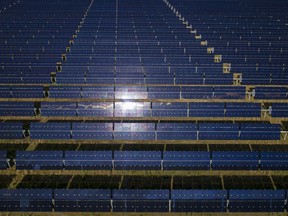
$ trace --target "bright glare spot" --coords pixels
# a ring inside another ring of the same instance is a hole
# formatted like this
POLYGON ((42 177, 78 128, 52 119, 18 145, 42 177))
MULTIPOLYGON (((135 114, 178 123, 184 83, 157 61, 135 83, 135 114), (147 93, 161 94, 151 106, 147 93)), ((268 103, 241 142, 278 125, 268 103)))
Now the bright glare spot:
POLYGON ((142 110, 144 105, 142 103, 132 102, 121 102, 119 103, 121 107, 121 108, 123 111, 128 110, 142 110))
POLYGON ((126 102, 122 103, 122 109, 125 110, 132 110, 136 109, 137 105, 135 102, 126 102))

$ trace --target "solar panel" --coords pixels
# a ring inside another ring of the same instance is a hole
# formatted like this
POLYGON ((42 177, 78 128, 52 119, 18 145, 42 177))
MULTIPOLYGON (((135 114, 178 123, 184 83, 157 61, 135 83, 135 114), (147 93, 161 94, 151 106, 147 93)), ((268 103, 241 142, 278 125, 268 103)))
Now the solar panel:
POLYGON ((227 200, 228 194, 226 190, 172 190, 171 192, 172 206, 172 211, 175 212, 226 212, 227 210, 227 200))
POLYGON ((280 133, 281 125, 277 124, 261 123, 242 123, 241 126, 241 130, 240 139, 243 140, 279 140, 280 138, 280 133))
POLYGON ((72 139, 77 139, 82 140, 80 139, 86 140, 84 139, 106 140, 112 140, 112 136, 113 132, 112 133, 113 127, 113 123, 73 123, 72 126, 72 139))
POLYGON ((261 117, 261 104, 259 103, 227 103, 226 106, 226 111, 225 113, 226 117, 261 117))
POLYGON ((102 189, 58 189, 54 191, 55 212, 110 212, 111 207, 110 202, 111 194, 110 190, 102 189))
POLYGON ((164 170, 209 170, 210 168, 210 153, 208 152, 192 152, 172 151, 164 151, 163 154, 163 166, 164 170))
POLYGON ((255 99, 286 99, 287 97, 287 89, 284 87, 255 87, 255 99))
POLYGON ((196 124, 194 123, 158 123, 157 126, 157 139, 160 140, 196 140, 197 138, 196 124))
POLYGON ((41 115, 44 116, 77 116, 77 112, 76 107, 77 109, 76 103, 66 102, 42 102, 41 105, 41 115))
POLYGON ((221 86, 219 87, 215 86, 214 91, 214 98, 217 99, 245 99, 246 93, 246 91, 245 86, 237 87, 229 87, 221 86))
POLYGON ((32 102, 1 102, 0 109, 0 116, 34 116, 34 103, 32 102))
POLYGON ((260 169, 267 170, 287 170, 288 168, 288 153, 286 152, 261 152, 260 155, 260 169))
POLYGON ((15 158, 16 165, 16 169, 21 170, 26 170, 30 169, 35 170, 62 170, 63 168, 63 152, 61 151, 16 151, 16 160, 15 158))
POLYGON ((230 190, 229 193, 229 211, 232 212, 282 212, 284 211, 284 207, 285 191, 283 190, 230 190))
POLYGON ((113 117, 113 103, 111 102, 79 102, 78 105, 78 116, 91 116, 108 117, 113 117))
POLYGON ((239 131, 239 126, 238 124, 228 123, 199 123, 199 134, 198 136, 199 140, 236 140, 238 139, 239 131))
POLYGON ((23 130, 23 124, 19 122, 4 122, 0 123, 0 139, 22 139, 24 137, 23 130))
POLYGON ((285 103, 273 103, 272 106, 272 111, 271 116, 274 117, 288 117, 287 111, 288 109, 288 105, 285 103))
POLYGON ((112 168, 112 151, 65 151, 64 161, 65 169, 70 170, 96 170, 94 169, 101 170, 111 170, 112 168))
POLYGON ((52 190, 46 189, 16 189, 12 190, 6 189, 0 189, 0 210, 3 211, 7 211, 12 212, 16 211, 27 212, 31 211, 38 212, 51 212, 52 210, 52 190))
POLYGON ((52 98, 81 98, 81 87, 79 86, 50 86, 49 89, 49 97, 52 98))
POLYGON ((160 151, 115 151, 114 154, 114 161, 115 169, 118 170, 161 170, 161 162, 162 156, 160 151))
POLYGON ((224 117, 224 103, 189 103, 189 117, 224 117))
POLYGON ((112 196, 113 200, 155 200, 168 200, 169 198, 169 190, 113 190, 112 192, 112 196))
POLYGON ((149 117, 151 116, 150 103, 148 102, 115 102, 115 109, 114 113, 115 117, 149 117))
POLYGON ((236 152, 238 151, 233 152, 227 151, 229 152, 224 151, 226 152, 212 152, 212 169, 215 170, 258 170, 259 162, 259 153, 257 152, 236 152))
POLYGON ((43 98, 44 94, 43 93, 43 86, 28 86, 30 87, 24 86, 12 86, 12 97, 15 98, 43 98))
POLYGON ((70 139, 70 123, 61 123, 57 122, 41 123, 31 122, 30 125, 30 138, 33 139, 70 139))

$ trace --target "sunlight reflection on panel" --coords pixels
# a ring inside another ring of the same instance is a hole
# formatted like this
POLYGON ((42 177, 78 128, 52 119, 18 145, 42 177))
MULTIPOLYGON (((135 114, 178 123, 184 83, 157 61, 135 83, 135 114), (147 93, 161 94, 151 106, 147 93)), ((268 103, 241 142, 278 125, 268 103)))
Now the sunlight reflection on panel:
POLYGON ((150 117, 151 115, 150 103, 148 102, 143 102, 145 103, 139 102, 116 102, 115 105, 115 116, 118 117, 150 117))

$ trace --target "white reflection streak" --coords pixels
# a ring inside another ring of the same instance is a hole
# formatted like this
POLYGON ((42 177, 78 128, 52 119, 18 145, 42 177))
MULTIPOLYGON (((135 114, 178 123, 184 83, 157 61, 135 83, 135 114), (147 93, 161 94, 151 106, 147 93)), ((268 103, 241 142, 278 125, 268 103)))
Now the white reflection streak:
POLYGON ((138 103, 134 102, 122 102, 124 103, 120 103, 121 109, 125 111, 126 110, 137 110, 138 107, 143 107, 143 104, 138 103))

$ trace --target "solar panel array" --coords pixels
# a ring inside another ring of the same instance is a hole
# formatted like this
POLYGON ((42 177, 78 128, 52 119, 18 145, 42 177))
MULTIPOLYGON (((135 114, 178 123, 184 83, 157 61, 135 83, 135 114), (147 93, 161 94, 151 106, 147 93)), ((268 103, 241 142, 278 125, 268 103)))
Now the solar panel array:
POLYGON ((0 204, 1 210, 8 211, 44 211, 50 212, 53 208, 57 212, 225 212, 229 209, 229 212, 283 212, 285 208, 286 195, 287 191, 283 190, 197 190, 118 190, 96 189, 60 189, 56 190, 42 189, 18 189, 14 190, 0 189, 0 204))
MULTIPOLYGON (((286 152, 281 152, 231 151, 215 151, 211 152, 203 151, 163 151, 89 151, 28 151, 16 151, 16 158, 13 160, 16 164, 16 169, 33 170, 114 170, 231 170, 288 170, 288 157, 286 152)), ((9 161, 6 157, 6 152, 3 151, 1 160, 3 160, 3 167, 4 169, 9 161)))
POLYGON ((288 45, 287 1, 257 1, 145 0, 97 0, 69 1, 1 0, 0 8, 0 211, 11 212, 166 212, 283 212, 288 210, 287 172, 288 166, 287 130, 288 104, 288 77, 287 73, 288 45))

